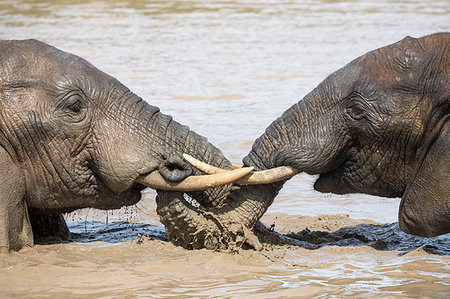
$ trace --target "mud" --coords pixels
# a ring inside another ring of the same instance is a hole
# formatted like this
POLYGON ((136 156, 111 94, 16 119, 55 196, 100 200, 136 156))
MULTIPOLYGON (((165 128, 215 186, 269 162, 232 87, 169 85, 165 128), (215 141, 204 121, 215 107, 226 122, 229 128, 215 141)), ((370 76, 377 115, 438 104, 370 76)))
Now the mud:
POLYGON ((269 227, 260 222, 255 228, 255 232, 267 249, 273 246, 290 245, 312 250, 328 246, 351 247, 369 246, 377 250, 384 251, 399 251, 400 256, 419 249, 428 253, 433 254, 450 256, 450 245, 449 247, 450 236, 446 235, 430 239, 423 238, 407 234, 401 231, 397 223, 378 224, 368 220, 357 221, 351 218, 347 215, 322 215, 315 217, 294 217, 283 214, 269 214, 263 218, 263 222, 272 222, 269 227), (281 226, 281 233, 276 230, 278 220, 281 226), (283 226, 284 222, 288 226, 283 226), (297 227, 292 224, 297 223, 297 227))
POLYGON ((231 298, 237 297, 256 298, 303 297, 338 297, 342 296, 400 298, 447 297, 450 283, 450 235, 429 239, 424 239, 410 236, 399 231, 397 223, 379 224, 369 220, 353 219, 347 215, 293 216, 282 213, 271 213, 264 216, 256 231, 264 247, 261 251, 239 249, 232 251, 186 250, 167 241, 163 226, 158 221, 154 212, 155 204, 150 195, 146 199, 136 207, 109 212, 91 210, 68 217, 72 238, 67 242, 43 241, 34 247, 0 257, 0 296, 6 298, 26 298, 38 295, 54 297, 120 298, 139 297, 164 298, 168 297, 231 298), (139 216, 144 210, 148 212, 144 219, 139 216))

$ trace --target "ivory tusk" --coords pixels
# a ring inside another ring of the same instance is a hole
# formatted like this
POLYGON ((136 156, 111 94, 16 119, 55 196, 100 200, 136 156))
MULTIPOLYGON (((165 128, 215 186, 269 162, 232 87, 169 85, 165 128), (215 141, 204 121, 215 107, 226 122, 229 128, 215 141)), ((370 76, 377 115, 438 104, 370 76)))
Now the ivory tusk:
POLYGON ((237 169, 242 168, 244 164, 242 163, 232 163, 233 169, 237 169))
MULTIPOLYGON (((272 183, 288 179, 294 176, 300 172, 298 170, 288 166, 282 166, 266 170, 252 172, 245 176, 239 179, 234 182, 236 184, 246 185, 261 184, 265 184, 272 183)), ((228 170, 226 170, 212 166, 196 159, 189 155, 183 154, 184 159, 192 165, 203 172, 209 174, 213 174, 222 173, 228 170)))
POLYGON ((276 182, 292 178, 294 176, 300 172, 292 167, 285 166, 278 167, 266 170, 252 172, 242 178, 239 179, 234 182, 235 184, 248 185, 263 184, 267 184, 276 182))
POLYGON ((203 190, 220 186, 231 183, 249 174, 253 169, 253 167, 247 167, 239 169, 209 175, 193 176, 188 177, 182 181, 177 183, 167 182, 158 171, 154 171, 148 175, 138 177, 136 181, 141 184, 156 189, 170 191, 196 191, 203 190))
POLYGON ((222 169, 208 164, 197 159, 189 155, 184 153, 182 155, 185 160, 193 166, 203 172, 207 174, 216 174, 225 172, 230 170, 228 170, 222 169))

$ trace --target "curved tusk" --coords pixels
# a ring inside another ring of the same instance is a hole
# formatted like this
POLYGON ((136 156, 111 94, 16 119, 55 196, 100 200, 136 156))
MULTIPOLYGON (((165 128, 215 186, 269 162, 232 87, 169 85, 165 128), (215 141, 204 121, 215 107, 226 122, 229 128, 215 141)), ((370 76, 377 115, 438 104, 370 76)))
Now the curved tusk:
MULTIPOLYGON (((193 166, 203 172, 209 174, 214 174, 224 172, 229 170, 222 169, 211 165, 210 165, 199 160, 187 154, 182 154, 183 158, 193 166)), ((233 169, 238 169, 242 168, 244 164, 242 163, 232 163, 233 169)))
POLYGON ((231 183, 249 174, 253 169, 253 167, 246 167, 244 168, 219 173, 211 175, 191 176, 178 183, 167 182, 158 171, 154 171, 148 175, 138 177, 136 181, 141 184, 156 189, 170 191, 196 191, 203 190, 220 186, 231 183))
POLYGON ((248 185, 263 184, 267 184, 289 179, 291 178, 300 172, 298 170, 288 166, 282 166, 266 170, 258 171, 253 172, 240 179, 239 179, 234 182, 235 184, 248 185))
POLYGON ((232 163, 233 169, 237 169, 242 168, 244 164, 242 163, 232 163))
MULTIPOLYGON (((267 184, 276 182, 284 180, 291 178, 301 171, 288 166, 282 166, 274 168, 250 173, 244 177, 233 182, 236 184, 246 185, 261 184, 267 184)), ((209 174, 213 174, 222 173, 228 170, 226 170, 212 166, 196 159, 189 155, 183 154, 184 159, 192 165, 203 172, 209 174)))
POLYGON ((182 153, 183 158, 193 166, 204 173, 212 175, 212 174, 216 174, 225 172, 230 170, 228 170, 222 169, 208 164, 201 161, 189 155, 184 153, 183 155, 182 153))

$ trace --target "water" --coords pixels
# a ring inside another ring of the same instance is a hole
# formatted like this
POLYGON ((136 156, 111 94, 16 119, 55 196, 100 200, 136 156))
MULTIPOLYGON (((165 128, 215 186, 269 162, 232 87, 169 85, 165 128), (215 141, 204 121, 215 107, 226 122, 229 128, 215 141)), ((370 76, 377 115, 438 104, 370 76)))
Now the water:
MULTIPOLYGON (((85 58, 102 70, 114 76, 147 101, 204 136, 224 151, 231 160, 238 161, 248 152, 253 142, 276 117, 310 91, 329 74, 363 53, 399 40, 408 35, 416 37, 450 29, 449 1, 226 1, 30 1, 0 1, 0 39, 35 38, 85 58)), ((325 298, 347 296, 372 297, 448 297, 450 290, 450 258, 432 249, 449 249, 450 236, 430 240, 404 237, 393 224, 385 227, 380 224, 396 222, 399 200, 362 195, 325 195, 312 190, 313 176, 299 175, 287 183, 263 219, 267 225, 274 223, 276 231, 300 233, 306 228, 313 232, 320 230, 336 231, 343 226, 349 226, 352 236, 370 236, 369 231, 379 231, 374 240, 362 244, 349 238, 348 246, 324 242, 333 238, 327 235, 320 249, 310 250, 300 246, 273 246, 262 252, 243 251, 238 254, 202 251, 187 251, 167 243, 155 210, 154 191, 146 191, 143 201, 136 206, 114 211, 81 210, 67 216, 72 231, 76 233, 73 243, 39 245, 14 254, 0 256, 0 297, 29 297, 36 295, 82 297, 244 297, 248 298, 307 297, 325 298), (370 228, 360 228, 361 223, 376 225, 370 228), (388 243, 397 240, 403 245, 388 243)))

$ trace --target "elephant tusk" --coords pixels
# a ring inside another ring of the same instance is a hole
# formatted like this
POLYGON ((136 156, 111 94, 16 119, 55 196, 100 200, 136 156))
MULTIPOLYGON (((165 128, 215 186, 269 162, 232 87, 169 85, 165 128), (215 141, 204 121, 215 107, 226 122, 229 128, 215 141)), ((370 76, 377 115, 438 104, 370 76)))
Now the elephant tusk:
MULTIPOLYGON (((301 171, 288 166, 281 166, 266 170, 252 172, 245 176, 233 182, 236 184, 246 185, 263 184, 267 184, 276 182, 284 180, 291 178, 301 171)), ((226 170, 212 166, 196 159, 189 155, 183 154, 184 159, 192 165, 203 172, 209 174, 216 174, 225 172, 226 170)))
POLYGON ((281 181, 286 180, 291 178, 300 172, 298 170, 288 166, 282 166, 266 170, 252 172, 242 178, 233 182, 236 184, 246 185, 267 184, 281 181))
POLYGON ((253 169, 253 167, 246 167, 238 169, 209 175, 193 176, 188 177, 182 181, 177 183, 167 182, 158 171, 154 171, 148 175, 138 177, 136 181, 141 184, 154 189, 170 191, 198 191, 216 187, 231 183, 249 174, 253 169))
POLYGON ((232 163, 233 169, 237 169, 242 168, 244 164, 242 163, 232 163))
MULTIPOLYGON (((222 169, 208 164, 197 159, 187 154, 182 154, 183 158, 193 166, 203 172, 211 175, 225 172, 230 170, 228 170, 222 169)), ((239 169, 240 163, 232 163, 234 169, 239 169)))

